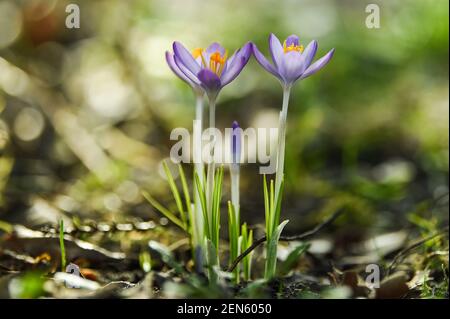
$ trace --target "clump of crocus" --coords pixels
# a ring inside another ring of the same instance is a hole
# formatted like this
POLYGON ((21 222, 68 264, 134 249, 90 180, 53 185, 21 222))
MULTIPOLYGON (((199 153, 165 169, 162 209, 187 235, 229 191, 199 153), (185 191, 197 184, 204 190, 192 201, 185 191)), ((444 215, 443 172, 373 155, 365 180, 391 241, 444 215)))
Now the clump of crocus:
POLYGON ((252 44, 253 52, 256 59, 261 66, 279 80, 283 89, 283 98, 282 109, 280 113, 276 175, 275 180, 275 189, 273 190, 272 182, 269 193, 265 179, 264 181, 266 209, 266 223, 267 251, 265 277, 270 278, 275 274, 276 266, 276 254, 278 238, 286 222, 279 225, 281 199, 284 170, 285 144, 286 128, 287 116, 290 92, 292 87, 298 80, 302 80, 314 74, 326 65, 331 59, 334 53, 334 49, 330 50, 327 54, 313 63, 318 47, 317 41, 313 40, 305 47, 299 43, 299 36, 293 35, 289 36, 282 45, 278 38, 273 33, 269 37, 269 48, 273 64, 269 62, 259 50, 255 44, 252 44))
MULTIPOLYGON (((213 43, 205 49, 197 48, 189 52, 180 42, 173 42, 173 53, 166 53, 166 59, 173 72, 190 85, 199 96, 203 93, 208 97, 209 105, 209 129, 215 129, 215 118, 216 100, 221 89, 233 81, 240 73, 247 63, 252 53, 252 46, 249 42, 229 57, 227 52, 219 43, 213 43)), ((196 230, 200 237, 201 246, 206 252, 210 277, 213 281, 213 268, 218 265, 220 214, 219 208, 221 192, 222 168, 216 172, 214 160, 208 163, 206 185, 203 182, 203 165, 196 168, 196 178, 197 193, 196 198, 200 204, 195 207, 201 207, 202 215, 196 210, 195 218, 203 220, 204 225, 202 231, 196 230)), ((194 147, 201 147, 201 141, 195 141, 194 147)), ((214 146, 211 156, 214 158, 214 146)), ((200 227, 200 223, 196 223, 196 227, 200 227)), ((216 140, 213 136, 212 145, 216 140)))
MULTIPOLYGON (((312 41, 304 48, 299 42, 299 38, 294 35, 289 36, 282 45, 272 33, 269 38, 269 44, 273 65, 265 58, 254 44, 248 43, 229 57, 225 49, 219 43, 213 43, 206 49, 197 48, 190 53, 180 42, 173 42, 173 53, 166 52, 166 59, 169 66, 176 75, 191 86, 197 98, 196 109, 196 120, 202 123, 203 115, 203 101, 205 94, 209 102, 209 129, 215 129, 215 114, 216 100, 221 89, 235 79, 247 63, 252 52, 260 64, 269 72, 278 78, 283 88, 283 102, 280 114, 276 176, 275 182, 271 180, 269 186, 264 176, 264 192, 267 246, 265 277, 270 278, 275 275, 277 248, 279 237, 287 221, 280 223, 281 200, 282 196, 287 113, 290 91, 295 82, 303 79, 315 73, 328 63, 334 53, 334 49, 313 63, 314 57, 317 51, 317 41, 312 41)), ((203 163, 196 163, 194 174, 194 211, 191 206, 189 191, 182 167, 178 165, 185 203, 183 202, 172 175, 165 162, 164 167, 179 212, 180 218, 164 207, 148 194, 144 194, 150 202, 173 222, 190 234, 196 258, 197 266, 203 267, 203 257, 206 256, 209 278, 213 283, 217 278, 217 268, 219 268, 219 247, 220 207, 223 173, 223 167, 215 169, 213 145, 212 158, 208 163, 206 182, 204 177, 203 163)), ((252 245, 253 235, 246 224, 240 225, 239 183, 240 175, 241 131, 237 122, 233 122, 231 143, 232 161, 230 165, 231 187, 231 199, 228 203, 230 250, 230 263, 234 264, 240 254, 252 245)), ((242 258, 243 276, 247 281, 250 277, 251 253, 242 258)), ((194 145, 194 157, 202 159, 201 140, 195 140, 194 145)), ((236 268, 233 278, 236 283, 240 281, 240 268, 236 268)), ((216 143, 214 135, 210 144, 216 143)))

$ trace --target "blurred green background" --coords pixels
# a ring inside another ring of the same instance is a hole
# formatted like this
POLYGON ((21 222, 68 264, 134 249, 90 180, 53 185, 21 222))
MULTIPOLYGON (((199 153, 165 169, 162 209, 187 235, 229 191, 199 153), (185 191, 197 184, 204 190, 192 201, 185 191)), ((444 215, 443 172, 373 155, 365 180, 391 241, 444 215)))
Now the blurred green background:
MULTIPOLYGON (((194 114, 194 98, 189 87, 175 77, 165 63, 164 54, 176 39, 190 48, 205 46, 218 40, 231 52, 251 39, 268 56, 268 35, 273 31, 281 40, 291 34, 299 35, 304 45, 315 38, 319 43, 318 57, 334 47, 337 51, 330 64, 320 72, 295 86, 289 107, 286 162, 287 181, 283 217, 291 219, 286 231, 298 232, 342 205, 350 205, 353 213, 342 223, 353 229, 375 232, 407 226, 411 222, 410 213, 421 214, 424 219, 448 220, 448 208, 440 201, 448 195, 448 148, 449 110, 448 97, 449 9, 447 0, 343 1, 284 1, 110 0, 80 1, 44 0, 0 0, 0 219, 32 225, 55 223, 62 216, 121 221, 133 216, 144 219, 160 217, 140 196, 140 190, 148 189, 165 203, 171 204, 169 190, 161 174, 161 161, 168 157, 171 144, 169 133, 175 127, 191 127, 194 114), (79 4, 81 12, 81 29, 65 29, 66 7, 69 3, 79 4), (380 6, 381 24, 380 29, 367 29, 365 8, 371 2, 380 6)), ((281 89, 275 78, 266 72, 252 59, 238 78, 223 90, 218 101, 217 116, 218 126, 225 129, 235 118, 244 127, 276 127, 281 103, 281 89)), ((242 167, 242 218, 253 224, 263 221, 261 177, 255 164, 242 167)), ((229 199, 227 180, 223 200, 229 199)))

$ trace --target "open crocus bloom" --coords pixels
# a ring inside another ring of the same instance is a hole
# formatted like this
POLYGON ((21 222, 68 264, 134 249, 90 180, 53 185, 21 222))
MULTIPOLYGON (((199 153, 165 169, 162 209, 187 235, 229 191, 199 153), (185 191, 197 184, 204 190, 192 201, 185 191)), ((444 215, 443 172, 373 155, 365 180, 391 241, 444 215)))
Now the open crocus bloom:
POLYGON ((300 80, 310 76, 318 71, 328 63, 334 54, 334 49, 330 50, 327 54, 315 62, 312 63, 318 47, 317 41, 313 40, 305 48, 299 44, 299 40, 298 36, 294 35, 289 36, 282 45, 277 37, 273 33, 269 37, 269 47, 273 62, 273 66, 258 49, 255 44, 252 44, 253 52, 258 63, 266 70, 274 75, 285 85, 291 85, 300 79, 300 80))
POLYGON ((173 45, 174 54, 166 52, 166 58, 168 63, 171 68, 179 77, 193 86, 202 88, 209 96, 215 97, 221 89, 235 79, 239 74, 247 63, 250 57, 252 51, 251 47, 251 43, 247 43, 244 47, 236 51, 229 59, 225 50, 220 44, 216 43, 211 44, 207 49, 197 48, 191 54, 180 42, 174 42, 173 45))

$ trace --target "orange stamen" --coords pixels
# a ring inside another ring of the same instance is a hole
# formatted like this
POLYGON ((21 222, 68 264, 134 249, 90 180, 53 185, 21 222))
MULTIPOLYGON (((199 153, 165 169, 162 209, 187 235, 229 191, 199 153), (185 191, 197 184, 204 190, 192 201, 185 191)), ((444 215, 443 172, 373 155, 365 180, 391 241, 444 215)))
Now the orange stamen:
POLYGON ((227 53, 224 54, 224 56, 221 56, 219 52, 216 52, 210 55, 210 61, 209 68, 215 73, 219 76, 220 76, 224 67, 227 57, 227 53))
POLYGON ((221 56, 220 52, 217 51, 211 54, 209 60, 209 64, 205 61, 204 54, 203 54, 205 50, 202 48, 194 48, 196 49, 192 50, 192 55, 194 59, 201 57, 201 59, 203 67, 209 67, 209 69, 215 73, 219 76, 220 76, 224 68, 227 58, 228 52, 224 52, 226 53, 222 56, 221 56))

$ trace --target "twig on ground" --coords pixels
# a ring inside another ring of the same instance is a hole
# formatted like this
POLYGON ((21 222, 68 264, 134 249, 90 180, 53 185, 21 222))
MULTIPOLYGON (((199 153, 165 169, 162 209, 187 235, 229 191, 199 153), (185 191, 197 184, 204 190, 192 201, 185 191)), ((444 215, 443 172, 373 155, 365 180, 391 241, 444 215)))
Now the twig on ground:
POLYGON ((407 256, 409 252, 431 240, 442 236, 446 234, 448 234, 449 226, 447 226, 443 228, 443 229, 436 233, 419 240, 413 243, 398 253, 394 258, 387 270, 387 274, 390 274, 391 271, 395 265, 405 257, 407 256))

